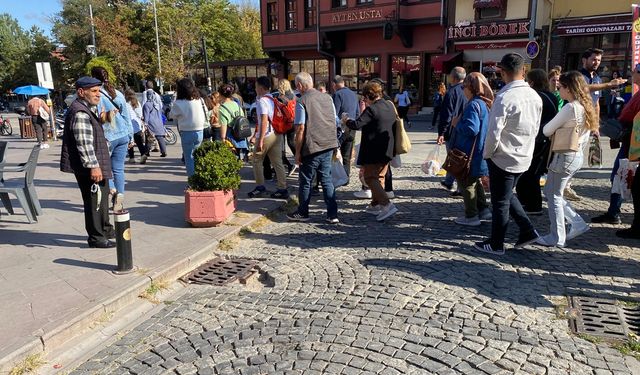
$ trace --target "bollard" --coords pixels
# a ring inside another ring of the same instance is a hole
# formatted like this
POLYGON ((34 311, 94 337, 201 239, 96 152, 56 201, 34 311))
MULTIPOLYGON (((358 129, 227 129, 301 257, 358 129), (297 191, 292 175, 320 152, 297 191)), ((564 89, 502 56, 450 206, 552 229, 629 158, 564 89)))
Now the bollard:
POLYGON ((134 271, 132 256, 130 221, 130 216, 127 210, 114 212, 114 218, 116 238, 117 258, 117 269, 112 272, 115 274, 127 274, 134 271))

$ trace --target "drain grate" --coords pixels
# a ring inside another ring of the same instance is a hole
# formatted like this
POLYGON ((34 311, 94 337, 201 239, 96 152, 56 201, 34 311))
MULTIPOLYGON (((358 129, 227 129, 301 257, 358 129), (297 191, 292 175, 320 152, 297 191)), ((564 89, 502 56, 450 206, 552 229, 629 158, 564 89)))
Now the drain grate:
POLYGON ((201 284, 222 286, 237 281, 243 283, 257 271, 256 266, 256 261, 248 259, 232 259, 216 258, 199 267, 182 278, 183 281, 192 284, 201 284))
POLYGON ((637 307, 629 307, 622 305, 616 300, 574 296, 569 299, 571 308, 574 314, 569 323, 574 333, 579 334, 586 334, 594 336, 617 340, 626 340, 629 333, 639 334, 640 330, 640 309, 637 307))

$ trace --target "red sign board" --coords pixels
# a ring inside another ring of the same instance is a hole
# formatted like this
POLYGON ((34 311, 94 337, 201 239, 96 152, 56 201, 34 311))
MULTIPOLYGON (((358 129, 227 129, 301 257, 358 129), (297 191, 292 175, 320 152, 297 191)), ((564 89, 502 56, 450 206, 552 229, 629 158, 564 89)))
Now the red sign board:
POLYGON ((467 50, 496 49, 519 48, 523 48, 527 46, 528 42, 526 41, 516 41, 514 42, 500 42, 478 43, 460 43, 455 44, 456 50, 467 50))
POLYGON ((471 23, 465 26, 465 25, 450 26, 447 30, 447 39, 452 40, 493 39, 503 37, 505 38, 529 34, 530 20, 522 20, 518 21, 497 22, 485 24, 479 24, 471 23))

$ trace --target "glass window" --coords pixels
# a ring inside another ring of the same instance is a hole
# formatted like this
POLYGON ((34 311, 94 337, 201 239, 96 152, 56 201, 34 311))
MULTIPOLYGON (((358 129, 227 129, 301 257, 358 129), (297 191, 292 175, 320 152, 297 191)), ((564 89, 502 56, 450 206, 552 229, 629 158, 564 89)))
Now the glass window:
POLYGON ((278 26, 277 7, 277 3, 275 2, 271 2, 267 3, 267 31, 271 32, 274 31, 278 31, 278 26))
POLYGON ((290 73, 294 75, 300 72, 300 61, 296 60, 290 62, 290 73))
POLYGON ((392 56, 391 77, 391 82, 389 95, 392 97, 402 89, 408 90, 412 103, 419 103, 420 95, 419 91, 420 85, 420 71, 422 63, 421 56, 417 55, 409 55, 407 56, 392 56))
POLYGON ((357 0, 357 4, 368 4, 373 3, 373 0, 357 0))
POLYGON ((357 59, 353 58, 342 58, 341 61, 341 71, 340 75, 342 76, 345 81, 345 86, 346 86, 354 90, 358 89, 357 88, 357 59))
POLYGON ((297 0, 286 0, 286 30, 294 30, 297 28, 296 17, 296 8, 297 0))
POLYGON ((380 61, 378 56, 368 56, 370 57, 350 58, 341 59, 341 70, 340 75, 344 78, 346 86, 358 92, 360 92, 365 83, 371 79, 380 77, 380 61))
POLYGON ((262 65, 257 67, 257 77, 265 76, 269 75, 267 73, 267 67, 262 65))
POLYGON ((629 33, 614 33, 610 34, 603 34, 602 43, 602 49, 606 50, 609 49, 624 49, 628 48, 629 44, 629 38, 631 34, 629 33))
POLYGON ((335 8, 342 7, 346 7, 347 5, 347 0, 332 0, 332 7, 335 8))
POLYGON ((315 60, 314 82, 323 82, 326 84, 330 83, 329 82, 329 64, 328 60, 320 59, 322 60, 315 60))
POLYGON ((490 7, 488 8, 482 8, 478 10, 478 18, 481 19, 485 19, 500 18, 502 14, 502 12, 500 8, 490 7))
POLYGON ((314 27, 315 26, 317 22, 316 15, 316 0, 304 0, 305 27, 306 28, 314 27))

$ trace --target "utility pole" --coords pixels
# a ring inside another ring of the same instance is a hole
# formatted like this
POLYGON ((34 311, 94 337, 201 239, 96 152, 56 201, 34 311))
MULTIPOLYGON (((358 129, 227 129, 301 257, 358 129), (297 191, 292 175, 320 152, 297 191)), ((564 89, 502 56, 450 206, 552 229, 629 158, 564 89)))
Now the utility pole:
POLYGON ((154 19, 156 39, 157 56, 158 64, 158 73, 159 75, 157 84, 159 87, 160 93, 163 94, 163 84, 161 76, 162 72, 161 64, 160 51, 159 37, 158 28, 157 15, 156 4, 156 0, 152 0, 153 7, 154 19))
POLYGON ((207 80, 208 92, 212 94, 212 85, 210 76, 209 71, 208 57, 207 53, 205 39, 203 35, 201 38, 202 47, 204 58, 205 68, 205 72, 207 80))
POLYGON ((95 27, 92 10, 92 6, 90 3, 89 5, 90 21, 91 27, 91 31, 92 45, 87 47, 87 52, 93 55, 94 57, 97 56, 97 52, 95 34, 95 27))

